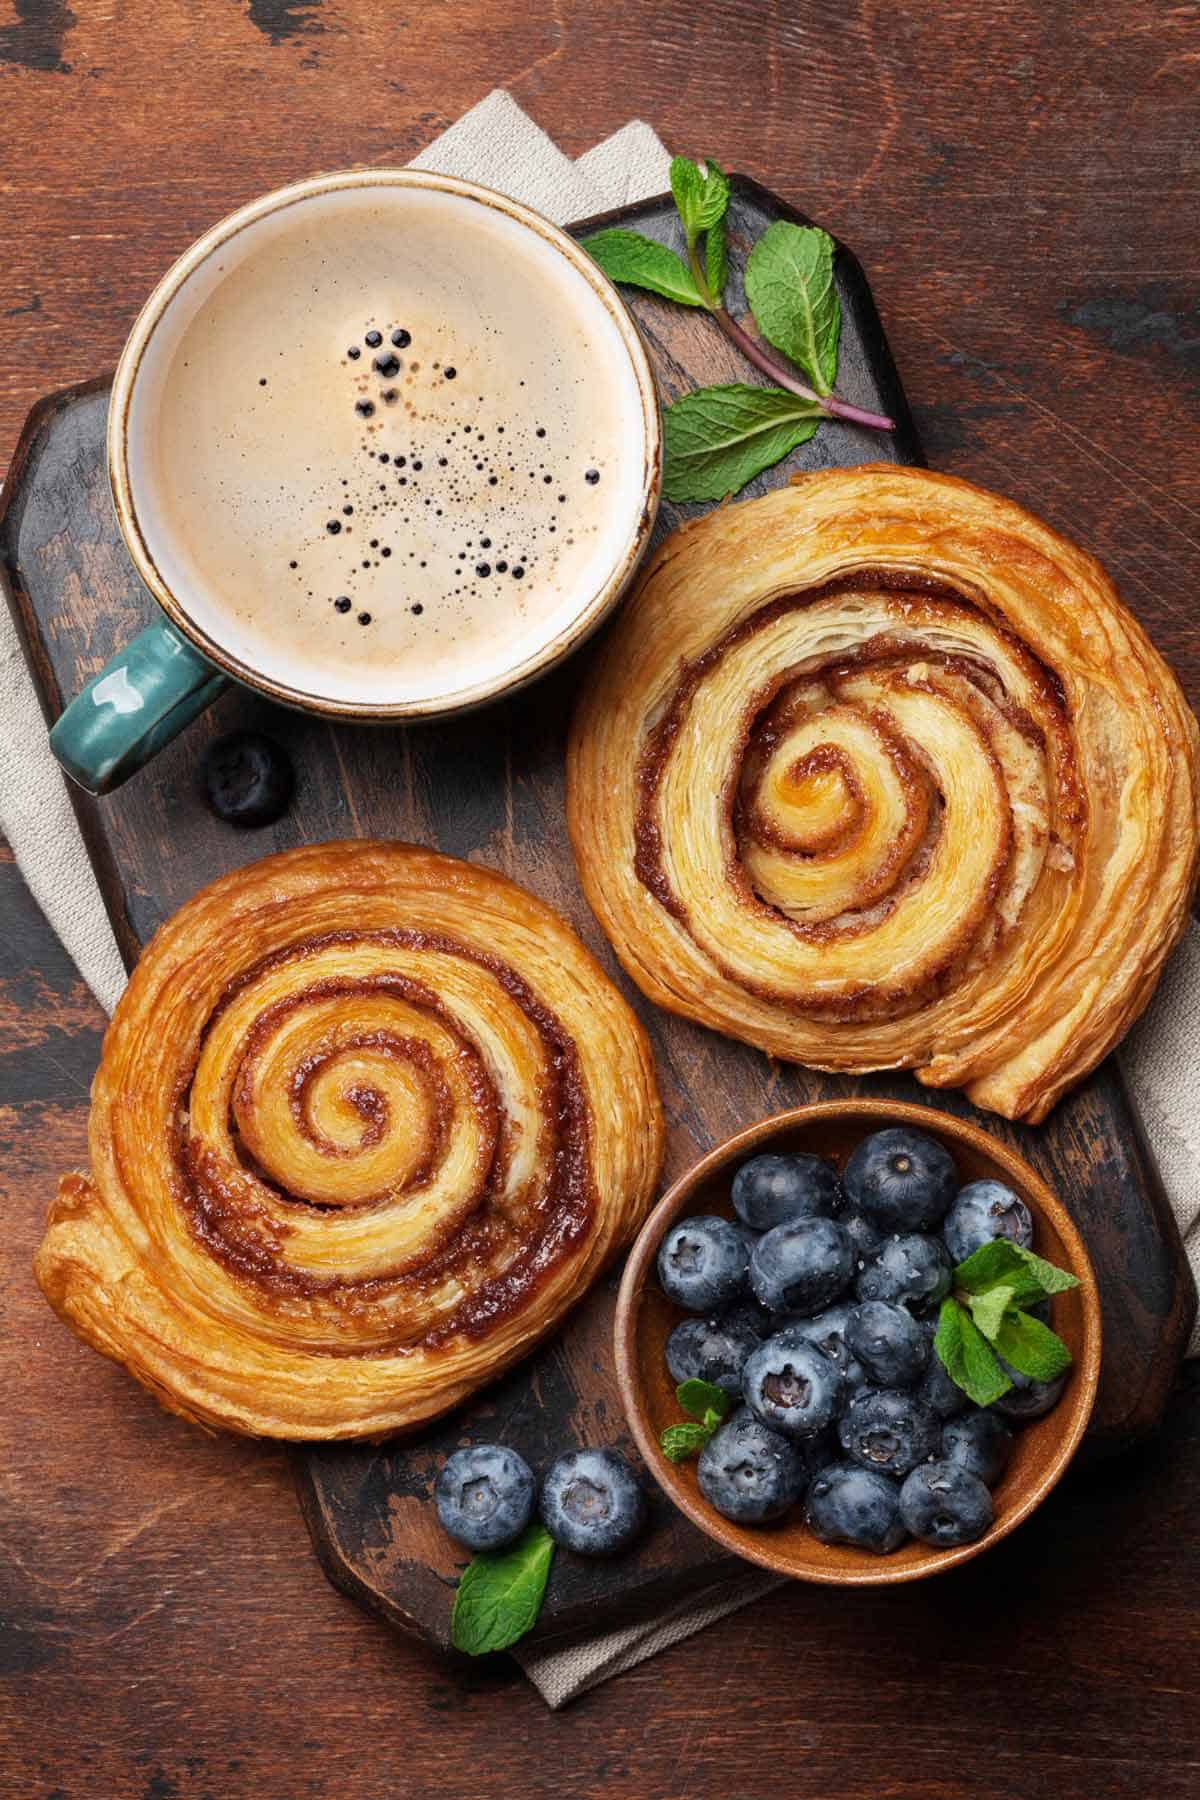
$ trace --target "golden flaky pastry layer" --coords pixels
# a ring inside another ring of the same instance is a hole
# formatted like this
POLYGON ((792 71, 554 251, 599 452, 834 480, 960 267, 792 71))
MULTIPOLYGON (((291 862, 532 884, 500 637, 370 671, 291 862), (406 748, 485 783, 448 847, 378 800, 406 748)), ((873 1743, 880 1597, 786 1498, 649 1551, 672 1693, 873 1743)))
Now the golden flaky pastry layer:
POLYGON ((638 1021, 576 937, 550 908, 498 874, 405 844, 348 841, 301 849, 257 862, 199 892, 151 941, 112 1019, 93 1091, 89 1133, 91 1174, 64 1177, 35 1269, 49 1302, 83 1339, 124 1365, 170 1409, 209 1426, 295 1439, 375 1437, 426 1422, 495 1377, 556 1325, 644 1218, 659 1170, 663 1129, 650 1051, 638 1021))
POLYGON ((567 812, 586 895, 632 977, 659 1004, 788 1059, 835 1071, 911 1066, 930 1087, 963 1086, 980 1106, 1035 1121, 1115 1044, 1148 1000, 1165 958, 1184 927, 1197 876, 1197 727, 1176 682, 1096 562, 1015 504, 947 476, 880 464, 813 474, 761 499, 725 507, 675 532, 653 558, 605 647, 575 716, 569 752, 567 812))

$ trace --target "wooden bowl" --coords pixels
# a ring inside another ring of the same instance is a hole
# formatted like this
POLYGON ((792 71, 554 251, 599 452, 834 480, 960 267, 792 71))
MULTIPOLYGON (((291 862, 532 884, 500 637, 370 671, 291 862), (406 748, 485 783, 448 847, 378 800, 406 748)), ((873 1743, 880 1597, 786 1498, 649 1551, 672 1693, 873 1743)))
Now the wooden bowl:
POLYGON ((664 1492, 703 1533, 727 1550, 780 1575, 830 1584, 869 1585, 911 1581, 969 1560, 1012 1531, 1056 1485, 1084 1434, 1097 1390, 1101 1355, 1101 1319, 1095 1279, 1082 1239, 1061 1203, 1023 1159, 973 1124, 926 1107, 881 1100, 846 1100, 803 1106, 766 1119, 716 1147, 670 1189, 646 1222, 627 1259, 614 1320, 616 1364, 626 1415, 644 1459, 664 1492), (758 1151, 818 1153, 841 1168, 857 1143, 874 1131, 893 1124, 911 1125, 939 1139, 955 1158, 961 1183, 987 1177, 1003 1180, 1023 1198, 1034 1217, 1036 1252, 1075 1274, 1080 1285, 1052 1301, 1052 1325, 1072 1352, 1074 1363, 1063 1396, 1050 1414, 1015 1429, 1013 1451, 1006 1471, 993 1491, 994 1521, 987 1533, 973 1544, 939 1551, 912 1540, 889 1555, 823 1544, 808 1531, 797 1509, 780 1524, 745 1528, 721 1517, 699 1493, 695 1459, 673 1465, 659 1449, 660 1432, 682 1418, 664 1356, 668 1333, 686 1314, 664 1296, 656 1278, 656 1256, 662 1237, 676 1220, 701 1213, 733 1217, 730 1189, 735 1166, 758 1151))

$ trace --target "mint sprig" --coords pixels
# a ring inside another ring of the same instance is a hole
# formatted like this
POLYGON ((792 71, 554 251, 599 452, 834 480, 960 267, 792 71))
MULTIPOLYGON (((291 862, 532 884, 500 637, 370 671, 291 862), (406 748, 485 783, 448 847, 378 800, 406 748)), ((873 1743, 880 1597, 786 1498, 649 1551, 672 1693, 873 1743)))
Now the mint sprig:
POLYGON ((663 473, 664 490, 673 501, 721 500, 814 435, 822 415, 819 402, 804 400, 779 389, 733 384, 699 389, 680 398, 668 411, 663 473))
POLYGON ((1038 1381, 1054 1380, 1071 1366, 1071 1353, 1053 1330, 1024 1309, 1049 1297, 1079 1285, 1075 1276, 1004 1238, 983 1245, 955 1268, 951 1295, 942 1301, 934 1349, 951 1379, 978 1406, 988 1406, 1013 1387, 998 1357, 1020 1374, 1038 1381))
POLYGON ((451 1618, 451 1641, 456 1648, 473 1657, 507 1648, 530 1631, 540 1611, 556 1545, 543 1524, 534 1523, 505 1551, 478 1553, 466 1567, 456 1591, 451 1618))
POLYGON ((619 228, 608 228, 585 240, 585 247, 612 281, 640 287, 687 306, 703 307, 705 303, 688 268, 677 254, 667 246, 636 232, 619 228))
POLYGON ((726 1416, 734 1403, 734 1396, 716 1385, 697 1379, 691 1379, 676 1386, 676 1399, 681 1408, 695 1422, 675 1424, 664 1429, 660 1436, 660 1447, 671 1462, 681 1462, 700 1452, 726 1416))
POLYGON ((840 303, 833 280, 833 243, 826 233, 814 228, 801 228, 785 221, 775 221, 754 244, 745 271, 746 292, 757 324, 765 337, 808 374, 821 397, 829 396, 836 375, 841 322, 840 303))
POLYGON ((821 419, 835 415, 878 430, 895 429, 892 419, 856 407, 834 396, 841 317, 833 275, 834 244, 824 231, 776 220, 752 247, 745 271, 746 296, 761 338, 753 336, 726 309, 723 298, 728 276, 727 216, 730 180, 710 157, 700 164, 678 155, 671 162, 671 189, 684 234, 685 256, 636 232, 610 228, 583 240, 583 246, 613 281, 639 286, 678 303, 705 309, 740 351, 774 385, 757 389, 738 384, 702 388, 677 400, 665 413, 664 494, 672 501, 719 499, 731 494, 813 435, 821 419), (783 353, 786 363, 770 353, 766 343, 783 353))

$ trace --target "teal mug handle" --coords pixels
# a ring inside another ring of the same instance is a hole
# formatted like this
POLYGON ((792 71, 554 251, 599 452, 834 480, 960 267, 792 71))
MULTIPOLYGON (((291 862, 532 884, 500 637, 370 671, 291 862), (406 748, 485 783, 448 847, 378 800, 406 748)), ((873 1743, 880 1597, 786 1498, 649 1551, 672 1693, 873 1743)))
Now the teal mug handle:
POLYGON ((105 794, 122 784, 219 696, 229 681, 163 620, 145 628, 70 702, 48 734, 52 752, 71 779, 93 794, 105 794))

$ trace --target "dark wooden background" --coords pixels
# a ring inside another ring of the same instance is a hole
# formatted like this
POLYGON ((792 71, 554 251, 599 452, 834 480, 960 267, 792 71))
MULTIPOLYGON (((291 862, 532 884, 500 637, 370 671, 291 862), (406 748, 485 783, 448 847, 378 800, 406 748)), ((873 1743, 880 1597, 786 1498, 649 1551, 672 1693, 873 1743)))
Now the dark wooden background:
MULTIPOLYGON (((1200 353, 1196 274, 1200 14, 1147 0, 904 7, 863 0, 628 4, 623 0, 459 0, 453 7, 357 0, 0 0, 0 122, 5 240, 0 266, 0 443, 6 456, 38 394, 111 366, 141 298, 202 226, 250 195, 319 166, 404 158, 499 83, 575 154, 637 112, 674 145, 759 175, 851 244, 867 268, 930 462, 1008 491, 1096 549, 1200 702, 1200 446, 1194 432, 1200 353)), ((32 1800, 261 1800, 524 1796, 843 1800, 1192 1799, 1200 1790, 1200 1536, 1200 1379, 1186 1374, 1159 1440, 1129 1462, 1076 1478, 1012 1541, 957 1575, 894 1595, 790 1589, 553 1716, 508 1668, 456 1675, 334 1594, 306 1549, 282 1452, 202 1437, 168 1418, 54 1324, 33 1287, 28 1266, 57 1172, 83 1157, 86 1095, 104 1022, 7 863, 0 867, 0 1677, 0 1796, 32 1800)))

